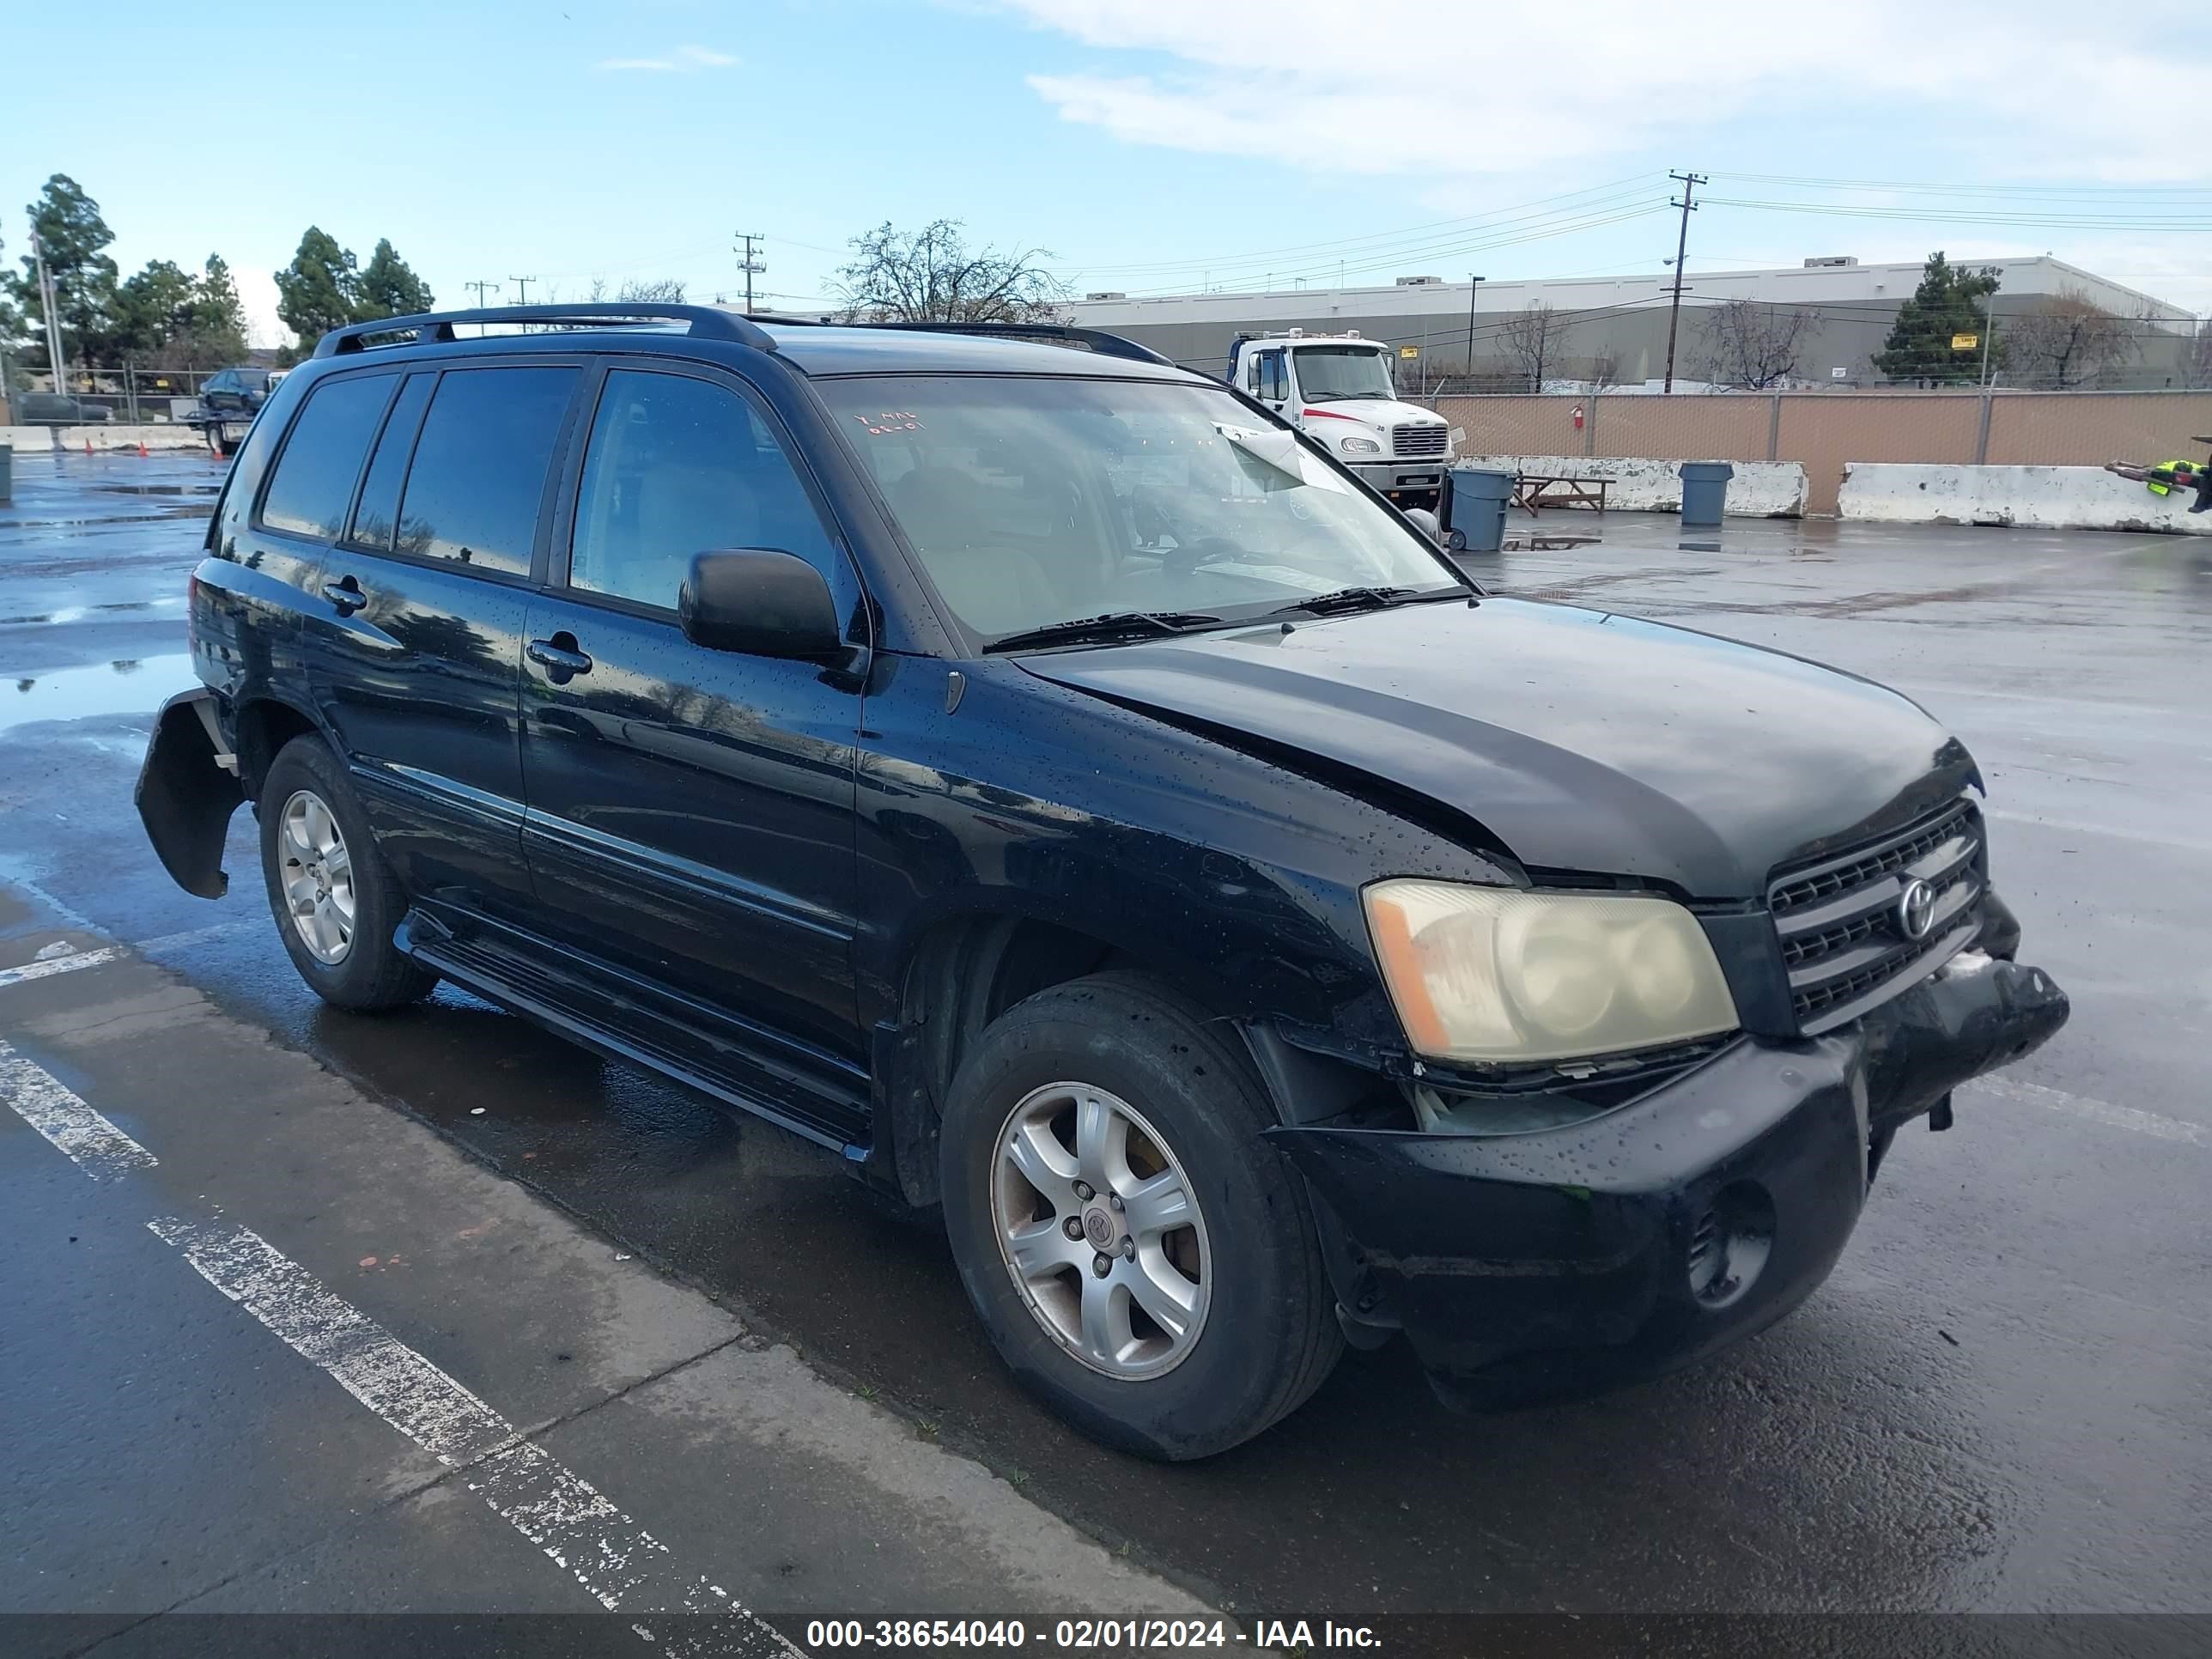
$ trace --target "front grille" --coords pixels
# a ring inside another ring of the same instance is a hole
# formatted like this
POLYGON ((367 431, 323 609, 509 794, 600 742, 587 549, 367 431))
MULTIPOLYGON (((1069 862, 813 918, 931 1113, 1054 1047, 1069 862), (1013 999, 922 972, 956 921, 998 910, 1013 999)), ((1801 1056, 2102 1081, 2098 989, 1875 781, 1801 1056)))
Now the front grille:
POLYGON ((1769 888, 1769 901, 1800 1029, 1810 1035, 1846 1023, 1888 996, 1923 979, 1971 940, 1980 922, 1986 866, 1980 816, 1971 802, 1960 799, 1908 829, 1808 866, 1778 872, 1769 888), (1898 914, 1909 883, 1925 880, 1935 892, 1931 926, 1917 940, 1907 937, 1898 914))
POLYGON ((1401 425, 1393 428, 1394 456, 1398 459, 1437 459, 1445 456, 1448 447, 1448 428, 1442 424, 1422 423, 1401 425))

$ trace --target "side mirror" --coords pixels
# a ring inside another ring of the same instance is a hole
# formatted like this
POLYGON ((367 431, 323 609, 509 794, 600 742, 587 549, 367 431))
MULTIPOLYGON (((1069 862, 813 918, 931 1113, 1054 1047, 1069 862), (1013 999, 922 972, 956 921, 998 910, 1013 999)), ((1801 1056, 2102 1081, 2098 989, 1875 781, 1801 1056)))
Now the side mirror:
POLYGON ((835 602, 826 580, 814 566, 794 554, 774 550, 748 549, 695 554, 678 597, 679 623, 687 639, 709 649, 783 659, 818 659, 836 655, 842 647, 835 602))

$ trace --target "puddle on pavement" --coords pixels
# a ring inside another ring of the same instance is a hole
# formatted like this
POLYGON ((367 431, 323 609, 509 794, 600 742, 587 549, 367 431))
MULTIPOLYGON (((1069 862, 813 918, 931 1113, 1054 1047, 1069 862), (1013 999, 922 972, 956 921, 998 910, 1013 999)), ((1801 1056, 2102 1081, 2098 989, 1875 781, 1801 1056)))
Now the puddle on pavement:
POLYGON ((186 603, 184 595, 173 595, 150 600, 104 603, 64 608, 46 612, 0 616, 0 627, 24 625, 56 625, 71 623, 108 614, 180 608, 186 603))
POLYGON ((0 682, 0 732, 36 721, 60 721, 125 714, 142 714, 150 720, 165 699, 198 683, 189 653, 179 653, 15 677, 0 682))

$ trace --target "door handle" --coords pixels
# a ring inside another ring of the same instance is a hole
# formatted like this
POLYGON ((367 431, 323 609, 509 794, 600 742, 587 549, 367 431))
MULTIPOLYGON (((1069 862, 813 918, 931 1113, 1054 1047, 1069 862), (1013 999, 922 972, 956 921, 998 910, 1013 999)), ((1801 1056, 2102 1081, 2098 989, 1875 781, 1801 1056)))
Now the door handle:
POLYGON ((592 659, 579 648, 573 635, 562 631, 549 640, 531 640, 526 647, 526 655, 532 661, 545 669, 557 684, 574 676, 588 673, 592 666, 592 659))
POLYGON ((324 596, 338 611, 341 616, 346 615, 365 605, 368 599, 353 575, 348 574, 341 578, 327 580, 320 586, 324 596))

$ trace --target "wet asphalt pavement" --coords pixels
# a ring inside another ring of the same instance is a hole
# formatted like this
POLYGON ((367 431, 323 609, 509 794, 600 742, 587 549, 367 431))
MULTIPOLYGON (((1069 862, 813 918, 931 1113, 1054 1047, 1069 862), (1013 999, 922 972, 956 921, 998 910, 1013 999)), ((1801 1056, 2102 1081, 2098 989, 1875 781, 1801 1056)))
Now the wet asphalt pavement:
POLYGON ((1976 1609, 2166 1612, 2212 1609, 2212 1108, 2202 1084, 2212 1020, 2211 539, 1747 522, 1687 547, 1670 519, 1547 516, 1544 531, 1602 534, 1601 543, 1471 558, 1486 585, 1668 620, 1835 663, 1905 690, 1963 735, 1989 777, 1995 881, 2025 924, 2023 957, 2051 969, 2075 1002, 2070 1027, 1998 1085, 1961 1091, 1955 1132, 1901 1137, 1834 1278, 1796 1315, 1712 1364, 1599 1401, 1482 1419, 1437 1407, 1403 1348, 1349 1356, 1311 1404, 1259 1441, 1203 1466, 1158 1468, 1101 1451, 1060 1426, 1009 1383, 967 1310, 939 1237, 867 1197, 830 1156, 623 1066, 601 1061, 450 989, 407 1014, 368 1021, 324 1010, 293 975, 263 905, 246 817, 234 827, 228 900, 191 900, 158 870, 129 805, 152 708, 185 681, 180 600, 216 472, 200 457, 18 458, 16 504, 0 510, 0 884, 179 974, 222 1011, 446 1136, 477 1160, 792 1346, 826 1375, 979 1459, 1109 1547, 1235 1611, 1287 1604, 1365 1612, 1976 1609))

